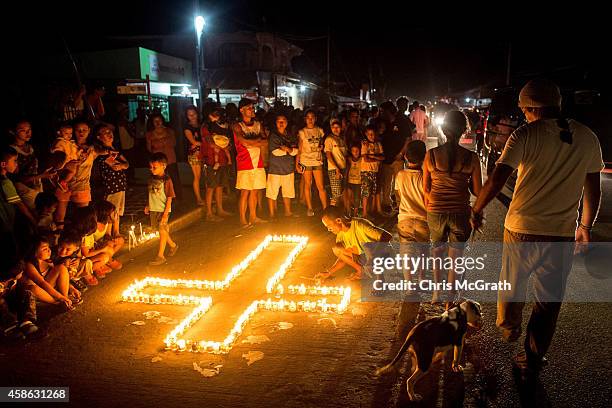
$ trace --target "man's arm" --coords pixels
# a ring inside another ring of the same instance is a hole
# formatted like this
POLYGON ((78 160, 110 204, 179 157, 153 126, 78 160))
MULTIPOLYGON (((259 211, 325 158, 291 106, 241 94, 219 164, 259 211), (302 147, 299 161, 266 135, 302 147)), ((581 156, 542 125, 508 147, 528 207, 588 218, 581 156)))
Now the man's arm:
POLYGON ((595 173, 587 173, 584 183, 583 190, 582 216, 578 227, 575 234, 576 248, 575 253, 584 253, 587 249, 585 244, 591 241, 591 228, 596 219, 599 210, 601 199, 601 187, 600 172, 595 173))
POLYGON ((586 226, 592 226, 595 221, 600 208, 601 198, 601 177, 599 172, 595 173, 588 173, 586 176, 583 189, 583 205, 581 223, 586 226))
POLYGON ((431 173, 429 167, 430 160, 429 157, 430 154, 434 154, 429 150, 425 155, 424 161, 422 166, 423 172, 423 181, 424 201, 424 205, 426 209, 428 206, 429 196, 431 192, 431 184, 432 182, 431 177, 431 173))
POLYGON ((514 170, 512 167, 504 164, 497 164, 494 169, 492 174, 487 181, 478 195, 475 203, 473 207, 473 214, 481 214, 483 210, 501 191, 506 182, 514 170))
POLYGON ((267 144, 267 141, 263 139, 259 138, 260 139, 245 139, 241 129, 239 125, 235 124, 233 128, 233 132, 236 138, 242 144, 247 147, 260 147, 263 145, 267 144))
POLYGON ((163 212, 161 219, 161 222, 166 223, 167 223, 169 218, 169 214, 171 210, 172 201, 172 197, 167 197, 166 205, 163 212))

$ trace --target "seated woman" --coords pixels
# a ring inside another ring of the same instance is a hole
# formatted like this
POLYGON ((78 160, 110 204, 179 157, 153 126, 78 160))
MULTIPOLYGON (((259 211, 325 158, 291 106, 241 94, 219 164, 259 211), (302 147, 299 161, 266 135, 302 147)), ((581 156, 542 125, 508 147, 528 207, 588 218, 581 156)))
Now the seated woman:
POLYGON ((68 271, 55 268, 51 262, 51 251, 48 240, 45 238, 39 237, 34 239, 33 245, 26 260, 24 281, 27 287, 34 295, 36 299, 44 303, 55 304, 64 304, 68 310, 72 310, 75 305, 82 303, 80 292, 70 284, 68 271))

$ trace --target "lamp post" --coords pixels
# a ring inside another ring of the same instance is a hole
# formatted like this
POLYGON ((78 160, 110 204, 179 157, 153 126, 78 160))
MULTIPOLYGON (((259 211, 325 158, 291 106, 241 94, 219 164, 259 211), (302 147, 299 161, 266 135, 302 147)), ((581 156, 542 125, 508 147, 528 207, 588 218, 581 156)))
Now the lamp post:
POLYGON ((202 37, 205 25, 205 21, 203 16, 199 15, 195 17, 194 22, 196 33, 196 73, 197 85, 199 101, 199 106, 201 110, 203 105, 204 97, 202 87, 201 77, 202 65, 202 52, 201 48, 202 42, 202 37))

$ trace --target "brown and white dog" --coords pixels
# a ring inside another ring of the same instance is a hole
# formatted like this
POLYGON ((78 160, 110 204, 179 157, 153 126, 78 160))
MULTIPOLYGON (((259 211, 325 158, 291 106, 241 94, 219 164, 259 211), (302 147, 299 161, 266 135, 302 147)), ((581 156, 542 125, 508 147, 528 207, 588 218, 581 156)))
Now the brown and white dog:
POLYGON ((422 397, 414 392, 415 383, 423 377, 433 363, 441 359, 448 350, 453 349, 452 370, 458 373, 464 369, 459 364, 461 357, 468 325, 480 330, 482 323, 481 307, 479 303, 471 300, 465 300, 458 305, 439 316, 430 318, 418 324, 411 330, 402 346, 392 362, 376 371, 376 376, 393 371, 395 365, 407 350, 411 355, 413 372, 406 382, 408 395, 411 401, 419 401, 422 397))

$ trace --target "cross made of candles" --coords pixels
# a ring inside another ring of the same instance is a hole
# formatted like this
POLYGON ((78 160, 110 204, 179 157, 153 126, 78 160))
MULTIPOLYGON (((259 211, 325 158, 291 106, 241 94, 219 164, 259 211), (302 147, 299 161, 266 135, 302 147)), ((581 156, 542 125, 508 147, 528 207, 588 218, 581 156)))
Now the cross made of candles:
POLYGON ((295 260, 308 244, 308 237, 291 235, 268 235, 253 251, 227 274, 223 281, 168 279, 149 277, 133 282, 122 294, 122 301, 149 304, 163 304, 193 306, 192 310, 166 337, 164 341, 168 349, 180 351, 205 352, 219 354, 228 353, 253 315, 261 310, 276 311, 302 312, 345 313, 351 300, 351 287, 291 285, 287 287, 287 292, 292 295, 318 297, 317 301, 302 300, 292 301, 281 298, 286 289, 280 283, 295 260), (213 305, 212 297, 144 293, 146 288, 179 288, 216 291, 229 289, 232 282, 257 259, 262 252, 273 242, 292 243, 296 245, 278 269, 267 281, 266 290, 267 295, 276 294, 280 299, 272 299, 254 300, 241 314, 228 334, 223 341, 197 340, 182 337, 191 327, 198 322, 213 305), (340 303, 327 303, 327 296, 340 296, 340 303))

